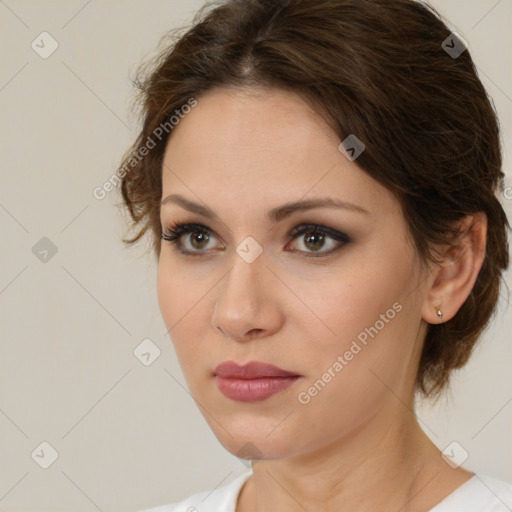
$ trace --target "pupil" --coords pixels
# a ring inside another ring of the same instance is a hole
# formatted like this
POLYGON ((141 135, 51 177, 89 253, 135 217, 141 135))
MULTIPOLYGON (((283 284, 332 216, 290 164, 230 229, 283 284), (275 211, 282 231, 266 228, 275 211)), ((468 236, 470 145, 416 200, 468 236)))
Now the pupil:
POLYGON ((205 245, 206 245, 208 241, 208 237, 205 233, 201 232, 196 232, 196 235, 192 237, 192 245, 197 248, 201 248, 205 245), (200 240, 199 241, 198 245, 194 242, 198 240, 200 240))

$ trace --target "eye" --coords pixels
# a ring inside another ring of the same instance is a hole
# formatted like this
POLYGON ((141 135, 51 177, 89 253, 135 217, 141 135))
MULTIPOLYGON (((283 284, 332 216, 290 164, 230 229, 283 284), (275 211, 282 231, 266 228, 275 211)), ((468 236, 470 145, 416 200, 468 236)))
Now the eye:
POLYGON ((186 254, 198 255, 207 251, 203 249, 207 248, 210 241, 215 239, 210 229, 202 225, 196 224, 175 224, 162 234, 162 239, 172 244, 175 244, 180 251, 186 254))
MULTIPOLYGON (((300 248, 290 252, 303 253, 308 257, 316 257, 327 256, 338 250, 343 246, 351 242, 350 238, 344 233, 324 226, 313 224, 303 224, 293 229, 288 235, 291 240, 298 239, 300 248), (321 250, 327 248, 329 250, 321 250)), ((175 224, 162 234, 162 239, 169 243, 176 245, 178 250, 184 254, 188 255, 197 256, 210 252, 208 246, 215 237, 210 229, 205 226, 198 224, 175 224)), ((221 245, 221 249, 225 248, 221 245)))
POLYGON ((324 226, 313 224, 305 224, 295 228, 289 235, 293 239, 297 238, 299 241, 299 250, 293 252, 302 252, 307 253, 307 257, 317 257, 326 256, 331 254, 350 242, 350 238, 344 233, 324 226), (326 248, 329 250, 321 250, 326 248))

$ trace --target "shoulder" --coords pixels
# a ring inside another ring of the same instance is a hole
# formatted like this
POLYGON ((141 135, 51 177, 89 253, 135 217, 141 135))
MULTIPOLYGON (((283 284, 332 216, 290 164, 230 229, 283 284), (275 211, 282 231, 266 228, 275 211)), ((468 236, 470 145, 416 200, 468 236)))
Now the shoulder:
POLYGON ((512 484, 483 474, 475 474, 472 478, 467 481, 448 496, 429 512, 454 512, 462 510, 466 512, 509 512, 512 508, 512 484))
POLYGON ((238 496, 241 489, 246 480, 252 475, 252 470, 239 476, 229 483, 213 490, 199 492, 188 497, 181 501, 142 510, 138 512, 235 512, 235 507, 238 496))

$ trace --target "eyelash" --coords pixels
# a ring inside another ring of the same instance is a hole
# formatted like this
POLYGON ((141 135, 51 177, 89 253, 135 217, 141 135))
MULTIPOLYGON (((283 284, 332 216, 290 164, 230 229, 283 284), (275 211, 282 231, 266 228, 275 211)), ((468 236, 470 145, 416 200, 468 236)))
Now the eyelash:
MULTIPOLYGON (((336 247, 328 251, 317 253, 299 250, 292 251, 306 254, 306 257, 313 257, 313 258, 329 256, 352 241, 346 234, 322 225, 312 224, 301 224, 293 229, 288 235, 291 240, 306 234, 319 234, 341 243, 336 247)), ((170 244, 174 244, 181 253, 192 256, 203 256, 208 251, 191 251, 183 249, 179 240, 184 234, 203 233, 209 237, 213 234, 211 230, 205 226, 198 224, 173 224, 167 231, 162 233, 162 239, 170 244)))

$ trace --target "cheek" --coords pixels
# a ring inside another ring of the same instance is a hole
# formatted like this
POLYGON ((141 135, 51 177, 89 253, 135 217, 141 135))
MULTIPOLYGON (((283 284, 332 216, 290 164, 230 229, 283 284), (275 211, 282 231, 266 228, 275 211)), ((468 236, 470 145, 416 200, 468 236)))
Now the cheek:
POLYGON ((329 370, 345 377, 337 380, 351 379, 350 388, 357 384, 365 386, 367 381, 377 379, 372 370, 387 383, 397 382, 407 369, 413 354, 415 336, 413 316, 418 313, 410 295, 411 268, 404 259, 384 259, 390 263, 386 266, 381 258, 373 263, 362 260, 334 274, 335 278, 301 283, 301 296, 308 297, 307 305, 316 316, 307 315, 300 327, 307 334, 306 338, 316 342, 305 344, 302 356, 311 362, 308 383, 315 382, 329 370), (332 368, 337 360, 336 369, 332 368))
POLYGON ((197 350, 195 346, 201 338, 193 332, 195 324, 194 316, 200 308, 193 308, 199 299, 195 297, 194 286, 186 276, 185 272, 176 265, 172 265, 170 261, 161 255, 158 266, 157 279, 157 287, 158 301, 161 314, 180 362, 183 363, 184 369, 188 367, 186 360, 197 350), (186 338, 182 338, 184 333, 188 333, 186 338), (186 343, 180 341, 185 339, 186 343))
POLYGON ((213 364, 211 347, 208 347, 209 339, 206 331, 211 328, 211 316, 205 315, 205 311, 210 311, 209 307, 214 293, 211 289, 216 281, 207 281, 204 275, 199 275, 169 257, 161 255, 158 266, 157 277, 157 287, 158 301, 162 317, 171 340, 183 374, 190 388, 195 392, 197 382, 207 375, 213 364))
POLYGON ((177 305, 177 287, 179 284, 178 274, 171 269, 165 260, 165 255, 160 255, 157 272, 157 289, 158 301, 162 317, 168 329, 177 321, 177 312, 175 309, 177 305))
POLYGON ((183 324, 190 324, 190 318, 193 314, 195 309, 199 309, 201 297, 205 294, 208 289, 207 283, 202 278, 198 278, 190 273, 190 269, 180 263, 174 255, 167 254, 167 251, 162 251, 158 265, 157 276, 157 286, 158 300, 162 316, 166 324, 168 329, 173 327, 171 334, 178 330, 183 324))
POLYGON ((304 320, 304 326, 308 332, 313 329, 322 335, 322 343, 327 349, 338 348, 346 341, 355 337, 379 320, 381 314, 385 314, 402 295, 402 284, 398 275, 389 272, 380 265, 372 267, 364 262, 349 265, 338 271, 334 270, 324 275, 318 275, 316 279, 309 281, 297 281, 299 293, 305 305, 313 315, 308 314, 304 320))
POLYGON ((414 336, 410 324, 414 307, 403 298, 407 296, 406 281, 394 273, 391 279, 381 272, 373 274, 367 266, 366 272, 346 281, 344 286, 331 286, 326 288, 327 298, 319 294, 309 304, 335 334, 331 332, 317 320, 304 327, 307 340, 301 358, 308 363, 307 377, 297 390, 296 401, 304 428, 317 428, 316 421, 327 414, 331 421, 321 425, 326 437, 348 433, 368 421, 384 404, 396 401, 395 393, 401 397, 400 386, 407 382, 405 378, 413 364, 414 336))

